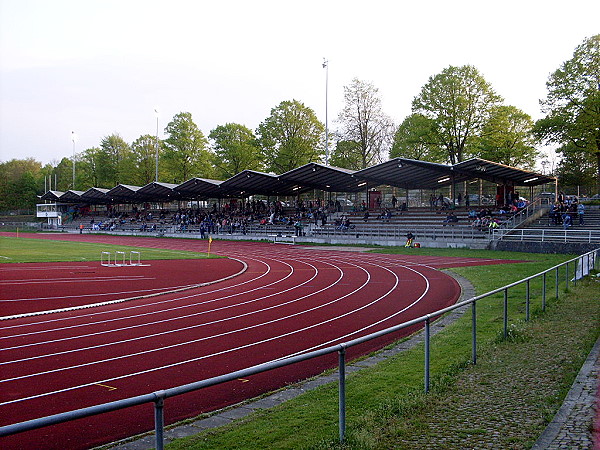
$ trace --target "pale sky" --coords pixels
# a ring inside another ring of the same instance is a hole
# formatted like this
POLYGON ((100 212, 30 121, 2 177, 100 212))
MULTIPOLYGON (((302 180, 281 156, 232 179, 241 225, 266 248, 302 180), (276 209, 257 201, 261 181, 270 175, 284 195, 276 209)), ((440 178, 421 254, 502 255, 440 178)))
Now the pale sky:
POLYGON ((191 112, 195 122, 206 136, 217 126, 234 121, 254 130, 281 101, 296 99, 313 109, 325 124, 325 69, 321 68, 324 56, 329 60, 328 103, 328 126, 331 131, 343 103, 343 89, 354 77, 378 87, 384 110, 398 125, 410 112, 411 102, 431 76, 449 66, 474 65, 506 103, 518 107, 536 119, 542 117, 538 101, 545 97, 547 77, 569 58, 584 39, 599 33, 600 0, 506 0, 501 2, 460 0, 399 1, 311 0, 298 1, 236 0, 205 1, 179 0, 0 0, 0 161, 32 157, 46 164, 72 155, 71 131, 76 132, 75 152, 98 146, 103 137, 118 132, 129 144, 143 134, 156 135, 155 106, 159 109, 160 138, 167 123, 179 112, 191 112))

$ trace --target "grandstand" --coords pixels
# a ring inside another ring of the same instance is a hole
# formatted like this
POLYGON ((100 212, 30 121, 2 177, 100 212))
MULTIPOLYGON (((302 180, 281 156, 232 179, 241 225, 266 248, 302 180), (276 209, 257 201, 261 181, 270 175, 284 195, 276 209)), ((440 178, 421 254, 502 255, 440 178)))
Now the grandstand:
POLYGON ((110 189, 92 187, 85 191, 47 192, 40 198, 46 203, 38 204, 38 217, 47 217, 49 229, 126 233, 130 234, 193 235, 201 238, 210 235, 234 235, 247 239, 263 239, 275 236, 295 236, 299 239, 318 242, 396 245, 403 242, 408 231, 415 234, 418 240, 430 246, 453 246, 486 247, 494 233, 488 224, 493 222, 495 228, 506 228, 515 211, 501 208, 512 203, 523 209, 526 205, 518 191, 533 198, 535 187, 556 186, 555 178, 475 158, 452 166, 402 158, 395 158, 381 164, 357 171, 310 163, 280 175, 245 170, 225 181, 193 178, 180 184, 154 182, 142 187, 120 184, 110 189), (486 212, 483 224, 467 214, 472 209, 486 212), (447 211, 452 211, 456 219, 445 224, 447 211))

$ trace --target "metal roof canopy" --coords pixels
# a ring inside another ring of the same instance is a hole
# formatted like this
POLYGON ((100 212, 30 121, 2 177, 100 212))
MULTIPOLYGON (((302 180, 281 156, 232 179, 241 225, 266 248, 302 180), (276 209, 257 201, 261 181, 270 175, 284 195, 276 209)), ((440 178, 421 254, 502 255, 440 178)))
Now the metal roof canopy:
POLYGON ((59 191, 55 191, 49 190, 41 196, 40 197, 41 200, 47 200, 57 202, 64 193, 65 192, 59 191))
POLYGON ((387 185, 409 189, 435 189, 451 185, 454 180, 455 183, 469 179, 469 177, 463 174, 454 172, 452 166, 441 164, 402 158, 394 158, 386 162, 356 172, 355 176, 376 182, 382 185, 387 185))
POLYGON ((358 192, 367 189, 370 184, 363 179, 355 177, 356 171, 347 169, 330 166, 326 166, 318 163, 309 163, 287 172, 279 176, 279 179, 295 183, 300 186, 312 189, 318 189, 331 192, 358 192))
POLYGON ((87 190, 81 195, 81 199, 90 203, 97 204, 111 203, 111 199, 108 195, 109 189, 100 188, 92 187, 87 190))
POLYGON ((166 201, 174 201, 180 199, 180 194, 174 190, 177 186, 176 184, 157 182, 151 182, 137 190, 136 195, 137 197, 145 200, 157 202, 166 201))
POLYGON ((280 179, 278 176, 250 170, 245 170, 224 181, 220 186, 223 191, 223 196, 236 197, 244 197, 255 194, 270 196, 285 195, 294 195, 309 190, 298 186, 293 182, 280 179))
POLYGON ((123 184, 119 184, 113 188, 108 191, 107 195, 111 198, 111 202, 116 203, 122 202, 125 203, 134 203, 139 202, 144 200, 137 196, 137 191, 142 188, 138 186, 127 185, 123 184))
POLYGON ((219 188, 223 181, 200 178, 195 177, 175 187, 174 190, 180 193, 182 198, 191 199, 198 199, 219 198, 223 196, 223 191, 219 188))
POLYGON ((81 201, 82 201, 81 197, 84 192, 85 191, 69 190, 64 193, 64 194, 60 196, 60 201, 63 202, 77 203, 81 201))
POLYGON ((468 175, 472 178, 479 178, 499 184, 509 184, 521 186, 534 186, 551 183, 555 183, 556 178, 529 171, 508 166, 498 163, 479 158, 473 158, 457 164, 452 167, 457 171, 468 175))

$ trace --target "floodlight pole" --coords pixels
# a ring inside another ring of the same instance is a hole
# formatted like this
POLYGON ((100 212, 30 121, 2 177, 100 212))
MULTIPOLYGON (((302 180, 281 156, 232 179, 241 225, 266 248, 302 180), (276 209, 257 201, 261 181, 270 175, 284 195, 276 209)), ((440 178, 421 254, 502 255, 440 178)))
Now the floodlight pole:
POLYGON ((72 170, 72 188, 74 191, 75 187, 75 139, 75 135, 74 131, 72 131, 71 138, 72 138, 73 150, 72 170))
POLYGON ((156 119, 156 132, 155 153, 155 182, 158 182, 158 176, 159 178, 158 172, 159 150, 159 140, 158 136, 159 132, 159 118, 158 107, 153 110, 155 111, 156 119))
POLYGON ((326 74, 325 105, 326 109, 325 113, 326 117, 325 140, 325 165, 328 165, 329 156, 328 137, 328 60, 324 57, 322 66, 326 69, 326 74))

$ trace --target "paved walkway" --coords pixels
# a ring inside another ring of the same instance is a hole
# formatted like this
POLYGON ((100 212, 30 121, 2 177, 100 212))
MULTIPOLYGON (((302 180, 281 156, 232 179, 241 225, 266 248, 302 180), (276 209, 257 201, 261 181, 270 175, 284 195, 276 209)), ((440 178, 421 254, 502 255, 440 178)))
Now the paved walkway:
POLYGON ((562 406, 533 447, 532 450, 583 449, 600 449, 600 443, 598 439, 600 430, 593 428, 599 425, 598 416, 599 387, 600 365, 600 339, 598 339, 573 384, 562 406))

